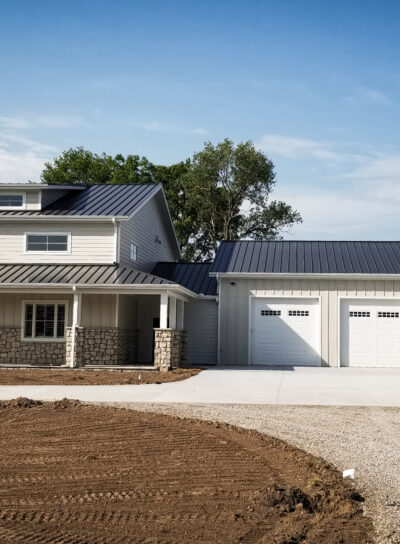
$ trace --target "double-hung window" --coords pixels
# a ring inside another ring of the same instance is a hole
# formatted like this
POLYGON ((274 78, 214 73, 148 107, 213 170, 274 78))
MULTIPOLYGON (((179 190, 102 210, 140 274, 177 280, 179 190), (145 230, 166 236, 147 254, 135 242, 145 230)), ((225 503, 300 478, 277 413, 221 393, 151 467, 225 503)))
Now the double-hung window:
POLYGON ((61 341, 65 339, 66 313, 66 303, 34 302, 24 302, 24 309, 23 338, 27 340, 56 340, 61 341))
POLYGON ((26 242, 25 251, 31 253, 68 253, 70 250, 70 235, 66 233, 56 233, 52 234, 42 233, 26 233, 26 242))
POLYGON ((130 260, 136 262, 138 257, 137 252, 138 249, 136 244, 132 241, 130 243, 130 260))
POLYGON ((24 194, 0 194, 0 210, 19 210, 25 209, 25 198, 24 194))

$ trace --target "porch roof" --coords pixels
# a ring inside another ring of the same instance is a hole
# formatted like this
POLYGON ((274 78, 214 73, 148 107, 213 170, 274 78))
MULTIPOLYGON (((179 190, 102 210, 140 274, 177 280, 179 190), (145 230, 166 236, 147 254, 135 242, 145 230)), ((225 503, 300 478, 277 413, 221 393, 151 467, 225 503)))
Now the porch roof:
POLYGON ((26 285, 39 284, 43 286, 47 285, 51 286, 58 285, 83 285, 94 286, 98 285, 117 286, 143 286, 147 285, 156 286, 176 286, 176 283, 126 266, 110 264, 110 265, 83 265, 78 264, 74 265, 58 264, 5 264, 0 266, 0 286, 26 285))

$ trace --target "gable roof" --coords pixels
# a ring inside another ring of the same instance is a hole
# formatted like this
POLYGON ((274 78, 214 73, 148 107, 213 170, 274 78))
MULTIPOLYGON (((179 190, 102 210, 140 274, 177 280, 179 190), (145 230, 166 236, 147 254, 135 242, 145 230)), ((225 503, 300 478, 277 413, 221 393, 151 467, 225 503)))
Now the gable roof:
POLYGON ((53 202, 43 209, 36 211, 1 211, 0 216, 105 216, 109 217, 118 216, 130 216, 147 200, 154 194, 162 189, 161 184, 95 184, 84 188, 79 191, 74 191, 53 202))
POLYGON ((152 274, 167 279, 184 287, 198 294, 215 296, 217 293, 217 283, 215 277, 210 277, 209 273, 212 263, 186 263, 158 262, 152 271, 152 274))
POLYGON ((212 273, 261 273, 282 274, 286 273, 311 274, 400 274, 400 242, 396 241, 262 241, 224 241, 220 245, 210 271, 212 273))

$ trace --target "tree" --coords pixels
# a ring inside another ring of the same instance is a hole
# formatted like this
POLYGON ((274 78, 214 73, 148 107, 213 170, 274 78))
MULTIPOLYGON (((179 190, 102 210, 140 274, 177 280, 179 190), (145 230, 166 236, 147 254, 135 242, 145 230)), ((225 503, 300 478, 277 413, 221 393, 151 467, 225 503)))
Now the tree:
POLYGON ((278 238, 283 230, 302 220, 300 214, 284 202, 268 201, 275 184, 275 175, 273 163, 249 141, 235 146, 232 141, 227 139, 215 146, 209 142, 205 144, 204 149, 194 155, 189 171, 182 179, 183 190, 195 216, 195 227, 185 244, 184 251, 185 260, 200 260, 212 258, 221 240, 251 239, 260 240, 278 238))
POLYGON ((220 240, 234 240, 242 238, 259 240, 279 238, 283 230, 302 220, 300 214, 284 202, 268 201, 275 184, 274 166, 270 160, 249 141, 235 145, 228 139, 214 146, 209 142, 204 144, 204 149, 185 161, 170 166, 154 165, 144 157, 129 155, 125 158, 121 155, 111 156, 104 153, 100 156, 81 147, 64 152, 51 163, 46 163, 41 178, 44 183, 54 184, 133 183, 162 183, 165 191, 184 261, 199 261, 212 259, 220 240))

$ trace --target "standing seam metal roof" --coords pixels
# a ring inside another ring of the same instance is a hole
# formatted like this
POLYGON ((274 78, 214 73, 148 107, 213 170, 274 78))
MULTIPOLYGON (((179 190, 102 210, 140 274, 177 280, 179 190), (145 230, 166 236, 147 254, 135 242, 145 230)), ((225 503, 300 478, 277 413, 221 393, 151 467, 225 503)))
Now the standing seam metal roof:
POLYGON ((93 184, 80 191, 73 191, 50 204, 42 210, 36 211, 1 211, 0 216, 46 216, 50 215, 69 216, 129 216, 151 195, 160 190, 161 184, 93 184))
POLYGON ((165 278, 175 283, 177 283, 198 294, 215 296, 217 293, 217 283, 215 278, 209 276, 209 273, 212 263, 185 263, 159 262, 152 271, 152 274, 165 278))
POLYGON ((220 245, 213 263, 208 272, 215 273, 268 273, 363 274, 400 274, 400 242, 395 241, 242 241, 224 241, 220 245))

